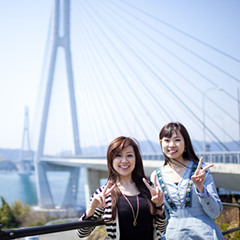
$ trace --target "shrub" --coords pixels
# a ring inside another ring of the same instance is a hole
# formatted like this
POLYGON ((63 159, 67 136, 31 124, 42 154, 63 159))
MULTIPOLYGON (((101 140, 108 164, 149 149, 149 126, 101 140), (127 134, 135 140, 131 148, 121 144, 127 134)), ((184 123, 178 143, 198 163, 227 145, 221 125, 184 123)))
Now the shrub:
POLYGON ((15 228, 19 226, 19 222, 14 215, 14 213, 10 206, 8 204, 3 197, 1 197, 2 205, 0 209, 0 223, 1 223, 3 228, 15 228))
POLYGON ((0 207, 0 224, 2 224, 2 228, 4 229, 8 229, 24 227, 28 227, 45 225, 48 221, 52 220, 53 218, 48 217, 45 212, 40 212, 32 211, 30 206, 28 205, 24 202, 18 200, 14 202, 10 207, 3 197, 1 197, 2 204, 0 207))

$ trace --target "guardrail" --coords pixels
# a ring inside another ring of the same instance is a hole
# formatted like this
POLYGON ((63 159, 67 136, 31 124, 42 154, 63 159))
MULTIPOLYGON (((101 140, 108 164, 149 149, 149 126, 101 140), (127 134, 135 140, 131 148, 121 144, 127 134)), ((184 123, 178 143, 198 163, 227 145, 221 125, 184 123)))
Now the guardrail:
POLYGON ((1 224, 0 227, 0 240, 14 239, 29 236, 40 235, 52 233, 65 231, 72 230, 84 227, 105 225, 103 224, 105 224, 103 220, 102 219, 99 219, 95 220, 88 220, 73 222, 63 223, 51 225, 47 225, 35 227, 23 228, 8 230, 1 230, 1 224))
MULTIPOLYGON (((98 219, 96 220, 88 220, 73 222, 63 223, 51 225, 47 225, 35 227, 23 228, 8 230, 1 230, 1 223, 0 226, 0 240, 14 239, 29 236, 40 235, 52 233, 57 232, 72 230, 84 227, 97 226, 103 225, 105 224, 103 220, 104 219, 98 219)), ((224 207, 238 208, 239 210, 239 226, 234 228, 223 231, 222 232, 223 236, 224 235, 240 230, 240 201, 238 204, 224 203, 222 203, 224 207)), ((61 220, 57 220, 55 221, 59 221, 61 220)))
MULTIPOLYGON (((229 164, 240 164, 240 152, 196 152, 196 154, 199 158, 202 157, 204 158, 204 162, 218 163, 229 164)), ((164 161, 164 157, 163 154, 155 153, 151 154, 142 154, 143 161, 144 160, 159 160, 164 161)))
POLYGON ((234 232, 238 230, 240 230, 240 202, 237 203, 239 204, 226 203, 222 203, 224 207, 237 208, 238 208, 239 212, 239 223, 238 227, 233 228, 223 231, 222 232, 223 236, 224 235, 234 232))
MULTIPOLYGON (((240 164, 240 152, 238 151, 232 151, 228 152, 226 151, 224 152, 196 152, 196 154, 199 158, 203 156, 204 158, 204 162, 219 163, 224 163, 236 164, 240 164)), ((67 156, 59 157, 62 159, 102 159, 106 160, 106 156, 84 155, 78 155, 74 156, 67 156)), ((142 153, 142 156, 143 160, 157 160, 164 161, 164 157, 162 153, 142 153)), ((50 157, 45 157, 41 158, 41 160, 52 159, 56 158, 52 156, 50 157)))

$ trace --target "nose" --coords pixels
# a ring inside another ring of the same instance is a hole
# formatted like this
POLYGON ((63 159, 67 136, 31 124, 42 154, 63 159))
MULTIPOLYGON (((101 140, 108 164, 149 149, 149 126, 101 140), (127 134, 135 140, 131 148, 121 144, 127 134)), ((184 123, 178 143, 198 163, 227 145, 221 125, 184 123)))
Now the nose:
POLYGON ((128 161, 126 157, 124 156, 123 156, 121 161, 123 162, 127 162, 128 161))
POLYGON ((169 146, 175 146, 175 142, 174 141, 170 141, 169 146))

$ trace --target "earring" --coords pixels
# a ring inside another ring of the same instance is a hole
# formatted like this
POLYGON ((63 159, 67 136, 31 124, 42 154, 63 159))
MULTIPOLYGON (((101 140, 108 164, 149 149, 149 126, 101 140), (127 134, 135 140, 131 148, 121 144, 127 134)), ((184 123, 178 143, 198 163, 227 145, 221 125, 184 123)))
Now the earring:
POLYGON ((187 149, 186 151, 186 147, 184 150, 184 153, 186 153, 187 149))

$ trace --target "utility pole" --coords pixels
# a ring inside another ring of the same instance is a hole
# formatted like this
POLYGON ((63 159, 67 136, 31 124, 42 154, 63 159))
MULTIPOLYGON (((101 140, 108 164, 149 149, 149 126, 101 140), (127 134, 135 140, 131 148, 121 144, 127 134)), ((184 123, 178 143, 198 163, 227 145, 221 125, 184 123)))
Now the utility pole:
POLYGON ((239 93, 239 88, 237 89, 238 101, 238 117, 239 121, 238 119, 239 127, 239 144, 240 142, 240 106, 239 93))

